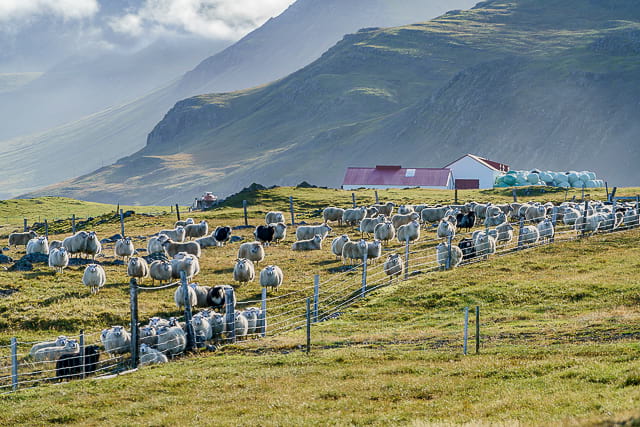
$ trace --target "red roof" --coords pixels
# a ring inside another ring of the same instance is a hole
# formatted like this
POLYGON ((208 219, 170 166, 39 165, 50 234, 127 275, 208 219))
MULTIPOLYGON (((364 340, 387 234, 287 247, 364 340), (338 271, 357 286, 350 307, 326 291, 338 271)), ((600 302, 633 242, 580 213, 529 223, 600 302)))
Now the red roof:
POLYGON ((465 154, 465 155, 446 165, 445 168, 450 166, 463 158, 468 156, 473 159, 490 168, 498 171, 505 172, 509 171, 510 169, 508 165, 487 159, 471 154, 465 154))
POLYGON ((367 168, 351 167, 347 169, 343 183, 343 185, 359 185, 363 186, 372 185, 402 186, 409 187, 421 186, 438 187, 446 187, 449 183, 449 178, 451 173, 450 169, 442 168, 403 168, 383 166, 376 166, 376 168, 367 168))

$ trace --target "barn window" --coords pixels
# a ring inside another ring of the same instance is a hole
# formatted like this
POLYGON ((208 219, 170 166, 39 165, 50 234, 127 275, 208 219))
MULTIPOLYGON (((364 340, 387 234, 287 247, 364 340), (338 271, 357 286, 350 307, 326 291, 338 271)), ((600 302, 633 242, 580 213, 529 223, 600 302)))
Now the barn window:
POLYGON ((405 177, 414 177, 415 175, 416 169, 407 169, 406 172, 405 177))

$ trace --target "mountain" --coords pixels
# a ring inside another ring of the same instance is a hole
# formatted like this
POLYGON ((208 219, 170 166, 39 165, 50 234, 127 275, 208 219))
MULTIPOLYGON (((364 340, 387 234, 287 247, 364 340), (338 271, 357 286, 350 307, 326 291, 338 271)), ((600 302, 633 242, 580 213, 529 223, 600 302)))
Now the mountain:
POLYGON ((0 197, 10 197, 83 174, 109 164, 144 147, 147 135, 178 100, 202 93, 245 89, 280 79, 315 60, 325 51, 340 40, 344 34, 353 32, 363 27, 400 25, 404 23, 429 19, 456 7, 469 7, 474 4, 473 0, 440 0, 436 1, 408 0, 401 2, 394 0, 298 0, 285 11, 225 50, 203 61, 190 72, 163 87, 135 100, 38 133, 17 136, 0 141, 0 165, 7 174, 6 185, 0 188, 0 197), (46 174, 35 172, 24 172, 24 165, 50 163, 52 158, 56 159, 55 167, 46 174))

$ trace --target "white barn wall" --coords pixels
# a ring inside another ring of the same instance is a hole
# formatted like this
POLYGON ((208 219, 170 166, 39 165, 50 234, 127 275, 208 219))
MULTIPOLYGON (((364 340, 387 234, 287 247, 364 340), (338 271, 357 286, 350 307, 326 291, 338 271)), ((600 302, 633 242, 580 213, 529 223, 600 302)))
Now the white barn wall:
POLYGON ((500 172, 487 167, 469 156, 466 156, 446 167, 452 170, 454 183, 456 179, 478 179, 480 189, 493 189, 495 181, 500 172))

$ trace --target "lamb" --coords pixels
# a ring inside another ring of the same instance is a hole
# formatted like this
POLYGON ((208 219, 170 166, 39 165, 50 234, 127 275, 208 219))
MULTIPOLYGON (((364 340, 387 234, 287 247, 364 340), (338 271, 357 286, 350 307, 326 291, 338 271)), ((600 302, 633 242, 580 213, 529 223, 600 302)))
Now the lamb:
POLYGON ((51 251, 54 249, 59 249, 63 247, 63 242, 60 240, 53 240, 49 242, 49 251, 51 251))
POLYGON ((245 283, 254 281, 255 277, 255 268, 253 264, 249 259, 241 258, 236 260, 233 272, 233 277, 234 281, 239 282, 239 286, 245 283))
MULTIPOLYGON (((178 309, 185 307, 185 297, 183 287, 182 285, 179 285, 174 293, 174 301, 178 309)), ((189 286, 187 286, 187 290, 190 306, 193 307, 197 306, 197 296, 195 290, 189 286)))
POLYGON ((183 329, 179 326, 163 326, 158 329, 158 339, 157 350, 168 356, 174 356, 184 351, 186 347, 186 335, 183 329))
POLYGON ((391 221, 386 221, 382 223, 375 226, 374 233, 374 238, 381 241, 386 244, 390 241, 394 239, 396 235, 396 230, 391 221))
POLYGON ((335 207, 328 207, 323 210, 323 222, 326 223, 330 221, 338 221, 338 225, 340 226, 342 225, 343 217, 345 210, 341 208, 335 207))
POLYGON ((188 284, 194 291, 196 293, 197 303, 196 305, 199 307, 207 307, 207 297, 211 288, 210 286, 201 286, 195 283, 188 284))
POLYGON ((168 358, 161 352, 142 342, 139 349, 140 361, 140 366, 144 366, 152 364, 168 363, 168 358))
POLYGON ((441 220, 438 226, 436 231, 438 239, 439 238, 445 238, 451 236, 452 239, 455 235, 455 225, 445 219, 441 220))
POLYGON ((265 216, 265 222, 267 225, 273 223, 283 222, 284 224, 285 220, 284 213, 279 211, 269 211, 265 216))
POLYGON ((442 267, 446 267, 449 256, 449 248, 451 248, 451 257, 449 265, 451 269, 452 268, 459 266, 463 259, 463 253, 461 249, 457 246, 453 245, 449 246, 449 244, 445 242, 441 242, 436 246, 437 260, 438 264, 442 267))
POLYGON ((229 241, 231 237, 232 231, 231 227, 227 226, 220 226, 218 227, 217 227, 213 234, 213 236, 216 240, 218 242, 219 246, 223 246, 229 241))
POLYGON ((166 255, 166 252, 163 246, 164 242, 170 238, 164 234, 160 234, 157 236, 152 237, 148 240, 147 247, 147 252, 149 255, 159 253, 166 255))
POLYGON ((391 282, 396 275, 399 279, 401 277, 404 271, 404 263, 402 258, 397 254, 389 254, 383 265, 384 272, 388 275, 391 282))
POLYGON ((512 225, 507 222, 504 222, 496 227, 496 243, 510 243, 513 239, 513 231, 514 229, 512 225))
POLYGON ((507 218, 505 214, 501 211, 500 210, 498 214, 489 216, 489 215, 485 218, 484 225, 488 227, 500 225, 501 224, 507 222, 507 218))
POLYGON ((339 259, 342 255, 342 250, 345 243, 350 241, 350 237, 346 234, 342 234, 344 235, 337 237, 333 239, 331 247, 332 253, 339 259))
POLYGON ((461 240, 458 244, 458 246, 462 252, 462 259, 465 260, 471 259, 476 257, 476 253, 474 243, 472 239, 466 238, 461 240))
POLYGON ((483 256, 486 258, 491 255, 496 253, 496 239, 491 235, 484 232, 480 232, 477 236, 474 241, 474 248, 477 256, 483 256))
POLYGON ((456 217, 457 223, 457 227, 461 229, 466 229, 468 233, 469 230, 475 226, 476 219, 475 212, 471 211, 466 214, 459 213, 456 217))
POLYGON ((122 326, 112 326, 110 329, 104 330, 101 336, 101 340, 106 352, 113 357, 113 356, 130 352, 131 336, 122 326))
POLYGON ((222 339, 222 336, 225 331, 225 327, 226 325, 223 314, 213 312, 209 317, 210 327, 211 325, 212 338, 217 345, 222 339))
POLYGON ((201 248, 211 247, 215 247, 219 246, 219 242, 216 240, 214 236, 213 237, 214 232, 212 232, 211 235, 195 239, 195 241, 199 244, 201 248))
POLYGON ((48 255, 50 250, 46 236, 39 236, 39 237, 29 240, 26 246, 26 254, 41 254, 48 255))
POLYGON ((9 240, 8 245, 9 247, 13 246, 17 248, 17 246, 25 246, 28 244, 29 240, 34 239, 38 237, 37 233, 34 231, 27 232, 14 232, 9 235, 9 240))
POLYGON ((247 318, 242 315, 242 312, 236 311, 234 317, 235 337, 238 339, 246 337, 248 332, 248 327, 249 327, 247 318))
POLYGON ((379 211, 378 212, 379 215, 383 215, 387 217, 391 217, 395 204, 392 202, 388 202, 384 204, 375 204, 371 206, 375 208, 379 211))
POLYGON ((322 224, 318 226, 299 226, 296 231, 296 240, 308 240, 312 239, 316 235, 320 235, 322 239, 327 237, 328 233, 333 229, 326 224, 322 224))
POLYGON ((199 224, 189 224, 184 227, 186 237, 191 238, 198 238, 206 236, 208 233, 208 224, 206 220, 202 220, 199 224))
POLYGON ((366 233, 367 235, 375 233, 375 228, 376 226, 385 222, 385 217, 381 215, 374 218, 364 218, 360 223, 359 229, 362 237, 366 233))
POLYGON ((92 260, 95 260, 96 255, 100 254, 102 249, 101 243, 100 243, 99 239, 94 231, 90 231, 85 242, 84 252, 87 256, 91 256, 92 260))
POLYGON ((163 234, 167 236, 170 239, 174 241, 179 243, 183 243, 185 241, 186 235, 186 231, 185 227, 181 226, 177 226, 175 229, 171 230, 167 229, 168 230, 162 230, 158 233, 158 237, 159 236, 163 234))
POLYGON ((212 288, 209 292, 207 298, 207 306, 222 311, 226 311, 226 296, 225 291, 230 288, 231 294, 233 297, 233 307, 235 308, 237 302, 235 292, 231 286, 225 285, 217 285, 212 288))
POLYGON ((200 245, 196 242, 192 241, 183 243, 177 242, 170 238, 162 243, 162 245, 166 252, 170 257, 174 257, 177 253, 181 252, 185 252, 193 255, 199 258, 201 255, 201 250, 200 245))
POLYGON ((150 346, 157 346, 157 337, 156 328, 148 325, 139 329, 140 344, 146 344, 150 346))
POLYGON ((188 218, 185 220, 179 220, 174 224, 174 228, 176 228, 179 226, 185 227, 185 226, 190 224, 194 224, 196 222, 192 219, 194 218, 188 218))
POLYGON ((260 225, 256 227, 253 234, 256 240, 267 245, 273 241, 275 236, 276 230, 275 226, 271 225, 260 225))
POLYGON ((177 254, 176 254, 175 258, 171 260, 171 270, 172 278, 180 279, 180 272, 184 270, 187 280, 190 280, 198 274, 199 274, 200 270, 199 260, 196 256, 182 252, 177 254))
POLYGON ((367 259, 368 263, 369 261, 373 264, 381 257, 382 249, 382 245, 380 241, 379 240, 375 240, 372 242, 368 242, 367 245, 367 259))
POLYGON ((537 224, 537 227, 539 235, 539 239, 551 240, 554 236, 554 228, 553 224, 551 220, 546 217, 544 220, 537 224))
POLYGON ((316 234, 312 239, 306 240, 301 240, 294 242, 292 246, 292 250, 296 251, 300 251, 321 250, 322 248, 322 238, 320 234, 316 234))
POLYGON ((367 242, 363 239, 357 242, 353 241, 346 242, 343 247, 342 256, 344 264, 348 259, 350 263, 353 264, 353 260, 364 260, 365 253, 368 253, 368 247, 367 242))
POLYGON ((125 259, 132 257, 135 251, 135 248, 131 240, 131 237, 126 237, 123 239, 118 239, 115 244, 114 249, 114 253, 115 257, 122 257, 124 262, 125 259))
POLYGON ((545 218, 547 211, 546 207, 543 205, 539 205, 535 206, 530 206, 526 209, 525 214, 525 220, 537 223, 541 221, 545 218))
POLYGON ((85 231, 80 231, 72 236, 66 237, 63 241, 63 246, 68 252, 72 256, 79 253, 83 253, 85 249, 86 245, 86 241, 88 237, 89 233, 85 231))
POLYGON ((82 281, 85 286, 89 286, 91 290, 91 294, 97 294, 100 288, 104 286, 106 282, 106 275, 103 267, 97 264, 89 264, 85 269, 83 274, 82 281))
POLYGON ((443 219, 449 207, 446 206, 442 207, 437 207, 429 208, 431 207, 426 207, 421 211, 420 216, 423 222, 428 223, 438 222, 443 219))
POLYGON ((519 244, 524 245, 534 244, 538 242, 539 238, 539 232, 536 226, 528 225, 529 226, 524 226, 520 229, 519 236, 519 244))
POLYGON ((395 229, 398 230, 400 226, 402 226, 410 223, 413 221, 417 221, 420 217, 419 213, 413 212, 405 215, 401 214, 396 214, 390 219, 395 229))
POLYGON ((247 321, 247 335, 250 336, 256 334, 256 328, 258 321, 258 314, 259 310, 255 307, 250 307, 252 308, 248 308, 241 312, 241 316, 243 316, 247 321))
POLYGON ((345 209, 342 218, 343 223, 350 225, 354 225, 358 224, 361 220, 365 218, 367 214, 367 210, 364 206, 359 208, 349 209, 345 209))
POLYGON ((420 224, 415 220, 407 224, 402 226, 398 228, 397 234, 397 238, 400 243, 403 243, 407 241, 412 241, 420 239, 420 224))
POLYGON ((283 223, 281 222, 279 223, 275 223, 269 224, 274 227, 275 227, 275 233, 273 239, 276 243, 279 243, 285 239, 286 237, 287 226, 283 223))
POLYGON ((63 273, 64 268, 68 266, 69 262, 69 258, 67 250, 63 247, 58 249, 54 249, 50 251, 48 261, 48 267, 55 268, 57 273, 63 273))
POLYGON ((56 363, 56 379, 64 379, 81 378, 83 373, 87 375, 95 373, 99 359, 99 348, 95 345, 90 345, 85 347, 84 352, 84 373, 83 370, 83 357, 78 353, 72 353, 62 354, 58 359, 56 363))
POLYGON ((248 242, 240 245, 238 252, 238 258, 244 258, 249 260, 255 263, 256 265, 260 262, 264 260, 265 256, 265 252, 263 247, 260 242, 248 242))
POLYGON ((161 285, 164 282, 168 282, 172 277, 172 266, 170 261, 154 260, 149 267, 149 273, 152 279, 152 283, 155 283, 155 280, 158 280, 161 285))
POLYGON ((209 318, 205 316, 201 313, 197 313, 193 315, 192 322, 196 339, 200 338, 203 342, 211 340, 212 336, 211 324, 210 323, 209 318))
POLYGON ((70 339, 65 342, 65 345, 57 346, 52 346, 44 347, 39 349, 34 352, 33 357, 34 361, 38 362, 51 361, 55 361, 64 355, 70 354, 75 355, 79 354, 80 349, 79 345, 76 340, 70 339))
POLYGON ((68 340, 68 337, 61 335, 63 336, 58 336, 56 340, 52 341, 38 343, 33 345, 30 350, 29 355, 32 359, 35 357, 35 354, 38 350, 49 347, 60 347, 65 345, 68 340))
POLYGON ((261 287, 272 288, 277 292, 278 288, 283 282, 283 273, 280 267, 273 265, 269 265, 262 270, 259 275, 260 283, 261 287))

